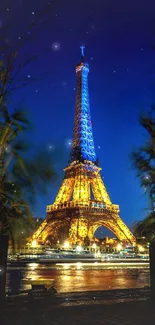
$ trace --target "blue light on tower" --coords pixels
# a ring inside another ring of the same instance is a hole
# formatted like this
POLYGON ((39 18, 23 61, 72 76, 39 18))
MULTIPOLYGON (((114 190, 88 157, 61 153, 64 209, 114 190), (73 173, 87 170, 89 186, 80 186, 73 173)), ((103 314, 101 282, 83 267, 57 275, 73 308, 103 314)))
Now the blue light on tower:
POLYGON ((94 144, 93 137, 92 126, 90 112, 89 98, 88 85, 88 81, 89 65, 84 62, 84 46, 81 46, 81 62, 76 67, 77 80, 76 101, 75 111, 74 126, 72 146, 70 157, 70 162, 77 161, 81 161, 81 162, 85 160, 90 161, 94 163, 96 162, 96 157, 94 144))

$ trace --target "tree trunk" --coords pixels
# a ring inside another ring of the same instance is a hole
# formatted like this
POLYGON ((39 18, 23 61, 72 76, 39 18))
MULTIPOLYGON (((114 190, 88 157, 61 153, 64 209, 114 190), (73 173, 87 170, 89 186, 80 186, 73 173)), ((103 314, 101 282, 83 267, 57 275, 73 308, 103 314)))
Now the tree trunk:
POLYGON ((8 244, 9 240, 9 236, 5 234, 0 234, 0 306, 4 303, 5 299, 5 290, 6 280, 7 262, 8 244))

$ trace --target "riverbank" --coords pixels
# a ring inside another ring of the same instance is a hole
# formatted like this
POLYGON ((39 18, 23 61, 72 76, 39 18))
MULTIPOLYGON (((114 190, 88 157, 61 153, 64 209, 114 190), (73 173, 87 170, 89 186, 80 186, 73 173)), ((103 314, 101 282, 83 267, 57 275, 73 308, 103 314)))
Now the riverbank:
POLYGON ((6 304, 1 312, 1 325, 43 325, 64 325, 68 324, 75 325, 79 324, 84 325, 88 324, 95 325, 99 324, 108 325, 155 325, 155 318, 154 305, 150 301, 150 292, 149 288, 143 288, 141 289, 132 289, 101 291, 83 293, 61 294, 56 295, 46 301, 39 301, 29 304, 27 297, 14 297, 7 299, 6 304))
MULTIPOLYGON (((94 304, 104 303, 105 304, 126 301, 149 300, 150 298, 150 287, 145 287, 143 288, 120 289, 107 290, 78 292, 58 293, 54 294, 51 298, 46 301, 46 305, 48 302, 50 305, 52 300, 52 305, 70 306, 86 304, 88 305, 93 303, 94 304)), ((7 296, 6 301, 6 306, 15 306, 19 304, 24 305, 28 305, 28 295, 29 294, 25 293, 23 294, 15 295, 11 295, 7 296)), ((42 306, 42 301, 41 304, 42 306)))

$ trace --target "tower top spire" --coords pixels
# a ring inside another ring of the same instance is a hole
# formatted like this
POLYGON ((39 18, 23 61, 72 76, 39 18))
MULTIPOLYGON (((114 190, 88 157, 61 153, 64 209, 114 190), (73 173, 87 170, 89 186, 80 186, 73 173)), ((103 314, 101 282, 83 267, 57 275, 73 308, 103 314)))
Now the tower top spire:
POLYGON ((81 62, 84 62, 84 52, 85 46, 81 45, 83 46, 80 46, 81 52, 81 62))
POLYGON ((89 68, 88 64, 84 62, 84 46, 81 46, 81 62, 76 66, 77 82, 76 100, 75 111, 74 125, 71 150, 69 163, 80 161, 81 162, 85 161, 89 161, 96 164, 96 156, 93 138, 92 126, 90 112, 89 98, 88 87, 88 78, 89 68))

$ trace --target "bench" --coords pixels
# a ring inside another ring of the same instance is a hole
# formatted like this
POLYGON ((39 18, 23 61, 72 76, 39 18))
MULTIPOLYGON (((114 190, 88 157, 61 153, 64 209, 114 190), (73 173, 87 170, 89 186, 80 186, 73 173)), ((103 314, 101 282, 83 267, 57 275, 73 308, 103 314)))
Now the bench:
POLYGON ((52 296, 56 293, 56 288, 55 290, 54 284, 55 280, 53 279, 48 280, 44 279, 32 280, 34 279, 25 279, 24 282, 24 284, 30 284, 31 286, 31 290, 29 290, 28 295, 29 300, 35 300, 46 299, 52 296))

